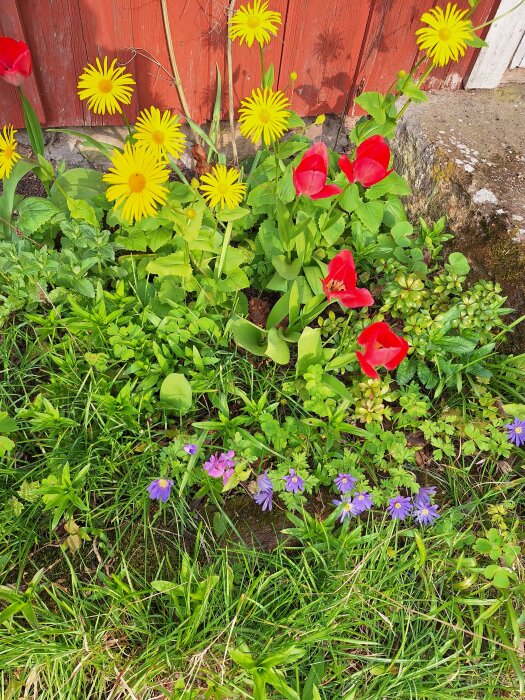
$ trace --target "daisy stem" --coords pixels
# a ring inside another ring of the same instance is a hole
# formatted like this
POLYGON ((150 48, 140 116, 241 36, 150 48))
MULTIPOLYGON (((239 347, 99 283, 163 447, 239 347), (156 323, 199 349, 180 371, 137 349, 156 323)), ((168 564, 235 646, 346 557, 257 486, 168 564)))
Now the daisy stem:
POLYGON ((125 124, 127 128, 130 141, 132 141, 133 135, 132 136, 132 131, 130 123, 127 118, 123 111, 122 114, 125 124))
POLYGON ((265 64, 264 59, 263 48, 261 44, 260 45, 259 43, 262 74, 262 86, 264 90, 265 84, 265 64))
MULTIPOLYGON (((432 71, 435 65, 430 64, 427 68, 418 82, 416 87, 420 88, 423 84, 432 71)), ((412 98, 409 97, 401 109, 398 113, 396 117, 396 122, 406 110, 411 102, 412 102, 412 98)))
POLYGON ((220 279, 224 265, 228 247, 230 243, 232 234, 233 222, 229 221, 227 224, 224 235, 219 261, 214 274, 216 280, 220 279))
POLYGON ((474 32, 487 26, 489 26, 495 22, 496 22, 513 12, 521 6, 525 1, 525 0, 520 0, 520 2, 511 8, 506 12, 493 18, 493 19, 473 28, 474 32))

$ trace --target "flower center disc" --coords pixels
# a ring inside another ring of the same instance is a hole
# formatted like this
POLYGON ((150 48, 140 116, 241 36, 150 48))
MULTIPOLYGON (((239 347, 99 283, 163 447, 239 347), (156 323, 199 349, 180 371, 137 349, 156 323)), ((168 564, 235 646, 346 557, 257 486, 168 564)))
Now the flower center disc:
POLYGON ((159 479, 158 484, 161 488, 165 488, 168 484, 168 481, 164 479, 159 479))
POLYGON ((451 31, 448 27, 444 27, 439 30, 438 34, 439 38, 443 41, 447 41, 450 39, 451 35, 451 31))
POLYGON ((223 183, 218 183, 217 186, 217 191, 221 194, 225 194, 228 192, 229 188, 227 184, 223 183))
POLYGON ((164 133, 159 130, 155 130, 151 133, 151 137, 154 143, 159 144, 159 145, 164 143, 165 137, 164 133))
POLYGON ((106 93, 110 93, 112 90, 112 81, 106 78, 104 78, 99 81, 98 87, 100 92, 106 94, 106 93))
POLYGON ((11 146, 7 146, 4 150, 4 155, 6 159, 10 159, 12 156, 14 152, 14 148, 11 146))
POLYGON ((259 115, 259 121, 265 124, 269 122, 271 117, 270 113, 268 109, 263 108, 260 112, 259 115))
POLYGON ((256 28, 260 25, 260 21, 259 17, 255 16, 250 16, 247 20, 247 26, 252 29, 256 28))
POLYGON ((134 173, 129 176, 128 181, 128 185, 131 192, 138 193, 142 192, 144 189, 146 181, 144 177, 141 173, 134 173))

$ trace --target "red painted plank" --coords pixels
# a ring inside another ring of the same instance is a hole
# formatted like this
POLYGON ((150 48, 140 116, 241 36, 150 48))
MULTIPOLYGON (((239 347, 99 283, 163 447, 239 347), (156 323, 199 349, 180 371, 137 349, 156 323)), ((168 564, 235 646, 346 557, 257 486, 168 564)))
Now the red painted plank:
POLYGON ((281 88, 287 84, 291 70, 298 72, 298 79, 294 87, 293 108, 301 114, 315 115, 323 113, 341 113, 345 108, 348 94, 354 81, 355 72, 371 7, 372 0, 362 0, 350 2, 346 0, 318 1, 305 3, 300 0, 290 0, 284 36, 284 49, 279 78, 281 88))
MULTIPOLYGON (((8 122, 19 128, 24 126, 23 114, 17 89, 0 79, 0 128, 8 122)), ((18 41, 22 40, 27 43, 32 54, 33 47, 23 27, 16 0, 2 0, 2 11, 0 15, 0 36, 8 36, 18 41)), ((24 93, 34 108, 41 122, 46 118, 38 88, 36 76, 37 70, 33 65, 33 73, 23 84, 24 93)))
POLYGON ((362 114, 360 108, 352 102, 354 97, 364 91, 374 91, 385 92, 395 79, 398 71, 402 69, 407 71, 411 70, 418 52, 416 42, 415 31, 420 26, 420 17, 429 6, 429 0, 375 0, 373 6, 367 33, 362 49, 362 56, 355 84, 355 94, 350 97, 348 114, 352 116, 362 114))

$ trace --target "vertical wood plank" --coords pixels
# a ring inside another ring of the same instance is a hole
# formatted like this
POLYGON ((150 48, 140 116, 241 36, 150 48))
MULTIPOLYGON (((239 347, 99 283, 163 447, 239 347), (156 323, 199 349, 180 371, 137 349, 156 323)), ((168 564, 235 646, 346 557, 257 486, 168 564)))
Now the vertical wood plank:
MULTIPOLYGON (((0 36, 8 36, 18 41, 23 40, 28 44, 33 60, 33 73, 23 84, 24 93, 31 103, 40 121, 44 123, 46 118, 41 99, 36 75, 37 71, 34 59, 32 46, 23 25, 16 0, 2 0, 2 11, 0 15, 0 36)), ((18 92, 15 87, 8 84, 0 79, 0 128, 8 122, 19 128, 24 126, 23 112, 20 103, 18 92)))
POLYGON ((298 72, 298 79, 294 87, 293 108, 303 115, 317 115, 323 113, 341 113, 345 107, 349 91, 354 83, 356 68, 371 7, 372 0, 332 0, 326 3, 321 0, 305 3, 300 0, 290 0, 287 16, 284 38, 284 49, 279 78, 281 88, 287 84, 291 70, 298 72))
POLYGON ((429 8, 429 0, 374 0, 368 30, 363 44, 361 60, 357 74, 354 94, 350 96, 348 113, 352 116, 362 114, 360 108, 352 102, 354 97, 365 91, 374 91, 385 92, 395 79, 398 71, 402 69, 408 72, 412 69, 418 53, 415 34, 420 25, 420 18, 423 12, 429 8))

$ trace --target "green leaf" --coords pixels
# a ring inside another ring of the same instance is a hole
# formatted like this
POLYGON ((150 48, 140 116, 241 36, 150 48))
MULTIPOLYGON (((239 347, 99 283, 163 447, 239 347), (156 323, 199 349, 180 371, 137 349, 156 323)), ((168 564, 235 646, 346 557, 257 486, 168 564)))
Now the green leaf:
POLYGON ((290 359, 290 353, 288 344, 282 335, 282 330, 279 328, 271 328, 268 332, 268 342, 265 354, 278 364, 284 365, 289 363, 290 359))
POLYGON ((292 110, 288 119, 288 129, 305 129, 306 125, 303 119, 299 117, 297 113, 292 110))
POLYGON ((3 435, 0 435, 0 455, 4 455, 8 452, 12 450, 14 448, 15 444, 11 439, 3 435))
POLYGON ((15 432, 18 428, 18 427, 14 419, 12 419, 5 411, 0 411, 0 433, 6 433, 15 432))
POLYGON ((378 231, 382 221, 384 212, 384 207, 382 203, 373 201, 364 203, 358 206, 355 211, 359 219, 366 228, 372 233, 374 233, 378 231))
POLYGON ((407 75, 408 76, 398 79, 397 84, 397 89, 412 100, 413 102, 418 103, 425 101, 428 99, 424 91, 420 89, 416 83, 411 76, 407 75))
POLYGON ((251 654, 234 648, 229 648, 228 652, 233 661, 240 666, 246 670, 250 670, 256 667, 256 663, 251 654))
POLYGON ((224 222, 233 221, 241 219, 245 217, 251 213, 251 209, 238 206, 233 209, 226 209, 218 210, 215 214, 217 220, 224 222))
POLYGON ((347 218, 337 213, 329 219, 328 217, 328 213, 323 213, 319 219, 319 224, 322 235, 327 245, 330 246, 334 245, 344 232, 347 218))
POLYGON ((413 243, 408 237, 413 233, 413 226, 409 222, 405 221, 400 221, 395 224, 392 228, 390 232, 397 246, 404 248, 412 247, 413 243))
POLYGON ((274 67, 273 62, 266 71, 263 77, 262 82, 262 88, 272 88, 274 83, 274 67))
POLYGON ((67 197, 67 206, 72 219, 84 221, 97 229, 99 228, 98 220, 94 208, 84 200, 67 197))
POLYGON ((473 352, 476 347, 477 342, 458 336, 456 337, 445 337, 434 343, 434 346, 445 349, 454 354, 458 354, 459 355, 473 352))
POLYGON ((450 273, 455 274, 461 276, 466 276, 470 270, 470 266, 466 257, 462 253, 458 252, 454 252, 449 255, 448 260, 444 267, 450 273))
POLYGON ((407 182, 404 178, 394 171, 389 174, 389 175, 370 187, 365 191, 365 195, 368 200, 375 200, 386 195, 394 195, 403 196, 411 194, 411 189, 407 182))
POLYGON ((160 389, 160 401, 169 408, 174 410, 181 414, 187 414, 192 406, 192 389, 190 384, 184 375, 177 373, 172 373, 165 378, 160 389))
POLYGON ((354 99, 354 102, 360 106, 373 117, 377 124, 381 125, 385 122, 387 114, 384 107, 384 96, 378 92, 365 92, 354 99))
POLYGON ((298 356, 296 366, 296 375, 303 375, 311 364, 315 364, 321 360, 323 356, 323 350, 321 336, 321 329, 317 328, 315 329, 308 326, 303 329, 298 342, 298 356))
POLYGON ((288 291, 278 300, 272 308, 266 322, 266 329, 268 330, 273 327, 278 325, 289 313, 290 291, 288 291))
POLYGON ((149 263, 146 268, 147 272, 158 275, 161 277, 168 275, 186 278, 191 277, 192 273, 192 269, 190 264, 186 262, 184 251, 177 251, 177 252, 157 258, 149 263))
POLYGON ((247 350, 253 354, 261 356, 265 354, 267 346, 266 339, 266 333, 260 328, 246 319, 239 319, 232 322, 231 327, 233 337, 237 345, 247 350))
POLYGON ((21 231, 28 235, 32 235, 43 226, 51 221, 61 211, 48 199, 37 197, 27 197, 21 203, 18 208, 19 217, 15 223, 21 231))
POLYGON ((156 230, 146 233, 145 237, 147 241, 147 247, 154 252, 155 252, 162 247, 172 241, 173 232, 167 229, 158 227, 156 230))
POLYGON ((470 46, 475 48, 479 48, 488 47, 489 45, 488 43, 473 33, 471 36, 465 39, 465 43, 470 46))
POLYGON ((273 258, 273 264, 278 274, 283 278, 290 281, 296 279, 301 270, 301 261, 297 258, 290 262, 287 261, 285 255, 278 255, 273 258))
POLYGON ((359 193, 359 189, 357 184, 354 183, 345 188, 338 201, 339 205, 342 209, 348 213, 352 213, 362 202, 359 193))
POLYGON ((36 164, 28 162, 24 160, 20 160, 14 166, 9 177, 4 179, 2 183, 3 187, 3 193, 0 197, 0 227, 6 234, 10 233, 10 224, 13 212, 16 188, 21 179, 30 171, 38 167, 36 164))
POLYGON ((337 378, 327 374, 323 374, 323 383, 338 394, 342 398, 348 401, 352 401, 355 399, 343 383, 337 378))
POLYGON ((63 210, 67 207, 65 196, 68 196, 74 199, 83 200, 91 204, 94 198, 101 193, 105 191, 106 187, 102 178, 102 173, 93 169, 81 168, 74 168, 65 172, 59 176, 51 188, 50 193, 51 201, 58 207, 63 210))
POLYGON ((38 155, 44 156, 44 143, 43 132, 38 118, 32 106, 23 93, 20 87, 19 91, 22 103, 25 124, 26 126, 28 138, 34 153, 38 155))

